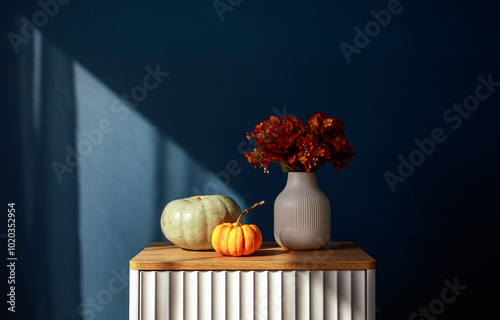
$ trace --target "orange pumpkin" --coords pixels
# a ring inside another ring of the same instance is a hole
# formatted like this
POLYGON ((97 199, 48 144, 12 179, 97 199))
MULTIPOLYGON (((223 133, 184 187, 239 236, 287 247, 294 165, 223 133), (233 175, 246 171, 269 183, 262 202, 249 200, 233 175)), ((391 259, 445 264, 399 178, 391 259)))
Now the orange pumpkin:
POLYGON ((252 254, 259 249, 262 243, 262 235, 257 226, 252 224, 248 225, 242 225, 241 222, 244 215, 257 206, 265 203, 262 201, 243 211, 235 223, 224 223, 217 226, 212 233, 212 246, 217 252, 223 255, 239 256, 252 254))

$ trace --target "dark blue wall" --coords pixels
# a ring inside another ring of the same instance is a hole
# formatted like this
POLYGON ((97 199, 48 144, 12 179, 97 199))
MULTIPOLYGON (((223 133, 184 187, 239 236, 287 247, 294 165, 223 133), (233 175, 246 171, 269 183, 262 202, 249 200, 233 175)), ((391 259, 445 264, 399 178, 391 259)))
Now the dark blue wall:
MULTIPOLYGON (((159 65, 170 74, 166 83, 150 94, 136 110, 165 136, 170 138, 207 169, 215 173, 226 170, 227 163, 234 159, 242 169, 227 182, 249 204, 265 199, 269 203, 248 217, 248 221, 259 225, 266 241, 273 240, 272 202, 285 185, 286 177, 277 166, 271 166, 269 175, 252 168, 240 152, 247 131, 271 114, 287 112, 305 120, 311 112, 322 111, 345 122, 347 136, 357 151, 350 168, 335 175, 331 166, 318 171, 319 184, 332 202, 332 240, 352 240, 377 260, 377 304, 380 319, 406 319, 441 295, 445 279, 467 285, 467 289, 439 315, 439 320, 469 313, 480 317, 492 308, 494 287, 495 271, 492 267, 497 252, 498 204, 498 160, 500 82, 499 7, 495 1, 444 1, 434 2, 402 0, 398 6, 396 1, 317 1, 243 1, 220 16, 211 1, 115 1, 71 2, 59 6, 59 12, 40 29, 46 38, 117 93, 127 93, 143 78, 145 66, 159 65), (415 140, 426 141, 427 154, 415 152, 419 147, 415 140), (374 16, 382 16, 384 27, 374 23, 374 16), (373 37, 359 35, 367 26, 373 37), (400 162, 414 161, 413 171, 400 162), (469 111, 454 104, 470 103, 469 111), (393 11, 390 19, 379 10, 393 11), (345 55, 341 49, 354 51, 345 55)), ((3 13, 2 56, 6 62, 2 85, 6 88, 2 102, 7 116, 21 119, 16 107, 16 85, 9 80, 17 76, 14 66, 18 59, 6 36, 21 15, 31 18, 41 7, 32 1, 22 1, 3 13)), ((19 185, 6 194, 19 198, 24 189, 16 174, 23 174, 18 138, 11 138, 18 162, 2 159, 6 182, 19 185)), ((21 133, 22 121, 16 119, 5 128, 21 133)), ((157 241, 165 240, 159 233, 154 235, 157 241)))

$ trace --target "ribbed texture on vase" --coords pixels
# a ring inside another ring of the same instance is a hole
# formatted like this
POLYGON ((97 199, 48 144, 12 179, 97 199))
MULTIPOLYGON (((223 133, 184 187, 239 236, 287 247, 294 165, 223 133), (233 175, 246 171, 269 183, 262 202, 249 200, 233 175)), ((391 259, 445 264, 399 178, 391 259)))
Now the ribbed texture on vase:
POLYGON ((295 201, 291 203, 290 214, 290 223, 288 227, 291 229, 321 229, 322 225, 324 222, 322 208, 319 197, 316 194, 310 193, 308 194, 304 194, 302 198, 295 201))
POLYGON ((331 221, 330 203, 328 199, 318 186, 315 173, 288 173, 288 178, 287 183, 284 189, 278 196, 275 201, 274 212, 274 233, 276 241, 281 246, 293 250, 309 250, 321 247, 326 244, 330 237, 331 221))

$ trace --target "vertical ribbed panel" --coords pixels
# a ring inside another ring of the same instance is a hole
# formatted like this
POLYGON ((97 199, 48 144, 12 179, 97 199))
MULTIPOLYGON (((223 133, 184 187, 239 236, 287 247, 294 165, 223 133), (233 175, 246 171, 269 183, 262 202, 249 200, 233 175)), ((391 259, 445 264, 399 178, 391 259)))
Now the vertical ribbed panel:
POLYGON ((156 273, 152 272, 146 273, 141 273, 141 282, 143 289, 141 293, 141 319, 148 320, 154 320, 156 316, 155 314, 156 308, 155 309, 156 299, 156 273))
POLYGON ((142 291, 140 285, 139 270, 129 270, 129 286, 130 284, 129 293, 129 320, 139 320, 140 316, 139 317, 140 305, 140 292, 142 291))
POLYGON ((170 304, 165 302, 170 300, 169 296, 170 292, 169 288, 170 288, 170 271, 163 271, 159 272, 156 272, 156 299, 157 303, 156 304, 156 310, 155 314, 164 316, 158 316, 157 319, 163 319, 168 318, 170 306, 170 304))
POLYGON ((367 288, 366 293, 367 295, 366 300, 367 320, 375 320, 376 309, 375 306, 375 278, 376 270, 374 269, 372 270, 366 270, 366 282, 367 288))
POLYGON ((296 320, 296 290, 297 292, 296 283, 296 271, 285 271, 282 273, 283 293, 283 309, 282 307, 283 313, 283 319, 296 320))
POLYGON ((324 292, 325 288, 324 271, 311 271, 310 276, 310 300, 311 305, 310 320, 321 320, 325 319, 324 316, 324 292))
POLYGON ((308 320, 310 315, 310 271, 296 271, 296 306, 297 320, 308 320))
POLYGON ((226 304, 226 310, 227 320, 239 320, 240 318, 240 271, 230 271, 226 273, 226 283, 227 281, 226 290, 226 297, 227 295, 226 304))
POLYGON ((338 313, 339 315, 338 308, 339 308, 338 303, 338 272, 342 272, 335 270, 324 271, 324 295, 325 301, 325 319, 334 320, 339 320, 338 313))
POLYGON ((184 320, 197 320, 198 318, 197 307, 198 309, 198 272, 194 271, 184 271, 184 288, 183 292, 184 296, 183 295, 184 301, 183 300, 184 309, 184 320))
POLYGON ((270 319, 299 320, 303 319, 356 320, 375 320, 375 270, 261 271, 149 271, 134 272, 131 269, 130 319, 134 320, 209 319, 217 320, 232 319, 270 319))
POLYGON ((269 320, 282 320, 282 297, 283 293, 282 278, 282 271, 269 271, 269 286, 268 290, 269 304, 268 303, 269 311, 269 320))
POLYGON ((254 318, 254 271, 241 271, 240 288, 240 292, 241 320, 253 320, 254 318))
MULTIPOLYGON (((184 282, 183 280, 184 276, 184 272, 180 271, 176 272, 170 272, 170 277, 169 281, 170 285, 169 302, 169 314, 166 319, 175 320, 183 320, 184 314, 184 303, 183 299, 184 295, 184 282)), ((159 317, 156 319, 162 319, 166 316, 160 315, 156 315, 159 317)), ((167 303, 167 301, 163 302, 158 301, 158 303, 167 303)))
POLYGON ((353 296, 352 299, 352 320, 366 320, 366 271, 362 270, 352 270, 352 276, 351 283, 352 281, 351 290, 353 296))
POLYGON ((199 271, 198 274, 198 304, 199 302, 198 309, 198 320, 212 320, 212 271, 199 271))
POLYGON ((264 320, 268 319, 268 271, 255 271, 254 292, 254 320, 264 320))
POLYGON ((337 283, 338 297, 338 306, 339 320, 352 320, 352 298, 351 285, 352 281, 351 276, 351 271, 338 271, 337 275, 338 275, 337 283))
POLYGON ((213 287, 212 294, 212 319, 216 319, 225 320, 226 318, 226 271, 213 271, 212 274, 212 289, 213 287))

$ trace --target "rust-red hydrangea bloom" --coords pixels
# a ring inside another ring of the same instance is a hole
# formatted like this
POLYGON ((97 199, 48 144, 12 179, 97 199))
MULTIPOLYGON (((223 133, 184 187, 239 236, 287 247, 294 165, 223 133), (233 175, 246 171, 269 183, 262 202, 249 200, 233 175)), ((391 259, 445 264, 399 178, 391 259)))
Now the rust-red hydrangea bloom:
POLYGON ((285 115, 279 118, 275 116, 271 116, 257 125, 253 131, 247 135, 248 140, 255 136, 255 141, 257 148, 251 153, 245 153, 250 163, 253 163, 255 168, 259 164, 265 168, 271 161, 285 163, 292 165, 296 161, 296 157, 299 150, 295 141, 304 135, 305 129, 303 121, 298 121, 296 117, 289 115, 285 115))
POLYGON ((344 124, 337 118, 328 118, 324 112, 315 112, 308 117, 308 125, 304 125, 302 121, 290 115, 279 117, 271 116, 256 126, 252 132, 246 135, 249 140, 255 138, 256 147, 252 153, 245 152, 245 155, 250 163, 253 163, 256 168, 258 164, 268 173, 267 165, 271 162, 279 162, 285 171, 296 171, 311 172, 320 168, 328 162, 332 163, 336 171, 344 169, 352 159, 355 151, 350 145, 346 137, 344 124))
POLYGON ((351 148, 349 143, 345 135, 345 127, 339 118, 328 118, 325 113, 318 112, 310 115, 308 119, 307 135, 310 142, 307 147, 312 163, 308 168, 311 169, 322 166, 327 162, 332 162, 336 170, 341 170, 348 166, 347 162, 351 161, 354 155, 355 149, 351 148))

